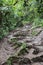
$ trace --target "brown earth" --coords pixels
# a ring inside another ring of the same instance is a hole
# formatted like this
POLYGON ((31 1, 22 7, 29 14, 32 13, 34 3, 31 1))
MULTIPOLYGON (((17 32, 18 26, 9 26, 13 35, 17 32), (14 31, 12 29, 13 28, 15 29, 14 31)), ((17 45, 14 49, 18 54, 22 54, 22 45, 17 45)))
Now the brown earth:
POLYGON ((24 25, 22 28, 18 28, 15 30, 9 33, 9 35, 2 39, 0 42, 0 65, 8 65, 6 63, 7 62, 7 59, 10 59, 12 57, 13 60, 11 61, 11 65, 43 65, 43 28, 40 27, 38 27, 32 30, 32 26, 29 25, 24 25), (20 52, 20 49, 22 49, 22 47, 17 47, 17 45, 15 45, 16 42, 13 43, 13 42, 11 42, 11 40, 13 38, 16 39, 16 41, 20 44, 22 43, 25 43, 27 46, 26 46, 26 52, 24 54, 21 54, 19 56, 17 55, 20 52), (34 33, 35 32, 35 33, 34 33), (15 56, 16 55, 16 56, 15 56))

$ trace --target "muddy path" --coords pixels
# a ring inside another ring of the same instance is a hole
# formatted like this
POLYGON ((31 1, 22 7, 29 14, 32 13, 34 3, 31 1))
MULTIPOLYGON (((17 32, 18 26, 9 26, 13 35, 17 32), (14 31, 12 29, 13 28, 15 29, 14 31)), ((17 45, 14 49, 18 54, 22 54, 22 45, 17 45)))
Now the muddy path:
POLYGON ((2 39, 2 41, 0 41, 0 65, 7 65, 7 60, 8 60, 12 58, 12 60, 11 60, 11 65, 43 65, 43 28, 39 27, 32 30, 32 26, 29 25, 24 25, 22 28, 18 28, 15 30, 9 33, 9 35, 2 39), (22 49, 22 53, 20 55, 19 52, 21 52, 22 49), (23 49, 26 48, 24 52, 23 49), (11 41, 13 39, 13 42, 11 41), (18 45, 20 45, 19 47, 18 45), (22 45, 22 44, 24 44, 22 45), (23 45, 25 45, 23 46, 23 45), (18 44, 18 45, 17 44, 18 44), (22 45, 22 46, 21 46, 22 45))

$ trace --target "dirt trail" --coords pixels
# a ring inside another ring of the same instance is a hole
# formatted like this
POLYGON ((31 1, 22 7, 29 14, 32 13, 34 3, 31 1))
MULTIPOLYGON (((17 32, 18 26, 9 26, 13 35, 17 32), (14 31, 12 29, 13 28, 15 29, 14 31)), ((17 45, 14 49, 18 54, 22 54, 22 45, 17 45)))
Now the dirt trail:
MULTIPOLYGON (((41 28, 37 28, 33 30, 38 34, 34 35, 30 34, 32 33, 31 26, 27 25, 23 26, 25 27, 19 28, 18 28, 12 32, 8 33, 10 34, 4 38, 0 43, 0 65, 3 65, 1 64, 6 65, 5 63, 9 57, 10 58, 12 55, 13 57, 20 47, 15 49, 15 47, 14 43, 12 43, 11 44, 10 39, 15 38, 16 38, 18 43, 23 43, 27 44, 28 48, 28 53, 25 53, 23 56, 23 54, 19 57, 23 60, 19 61, 20 59, 18 57, 18 62, 14 63, 16 61, 13 61, 12 65, 43 65, 43 29, 41 28)), ((16 59, 14 57, 12 58, 16 59)))

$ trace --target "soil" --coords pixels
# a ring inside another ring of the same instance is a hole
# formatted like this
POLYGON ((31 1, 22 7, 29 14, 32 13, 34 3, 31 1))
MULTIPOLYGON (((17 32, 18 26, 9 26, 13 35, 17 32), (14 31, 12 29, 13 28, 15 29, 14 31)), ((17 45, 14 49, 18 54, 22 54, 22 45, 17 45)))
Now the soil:
POLYGON ((0 65, 7 65, 7 60, 11 58, 12 58, 11 63, 11 65, 43 65, 43 28, 39 27, 36 28, 32 30, 32 26, 31 26, 28 24, 29 25, 25 24, 27 25, 22 26, 24 27, 18 28, 15 30, 14 30, 11 32, 4 38, 0 41, 0 65), (26 51, 25 49, 24 53, 20 54, 15 56, 16 55, 14 54, 19 52, 21 47, 17 47, 19 46, 15 45, 16 41, 20 44, 19 45, 22 43, 25 43, 26 45, 26 51), (14 42, 11 42, 12 37, 13 38, 17 40, 14 42), (36 32, 34 33, 36 34, 32 34, 32 31, 36 32), (18 52, 18 50, 19 50, 19 51, 18 52))

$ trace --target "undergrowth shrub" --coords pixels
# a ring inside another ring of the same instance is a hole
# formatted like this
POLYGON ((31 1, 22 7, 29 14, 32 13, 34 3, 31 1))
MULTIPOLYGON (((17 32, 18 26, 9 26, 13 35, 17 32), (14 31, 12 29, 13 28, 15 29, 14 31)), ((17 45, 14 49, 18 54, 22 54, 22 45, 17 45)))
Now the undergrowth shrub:
POLYGON ((0 0, 0 39, 3 39, 1 38, 8 34, 8 32, 18 27, 22 26, 26 23, 33 22, 33 26, 39 26, 37 25, 43 26, 43 1, 41 0, 0 0))

